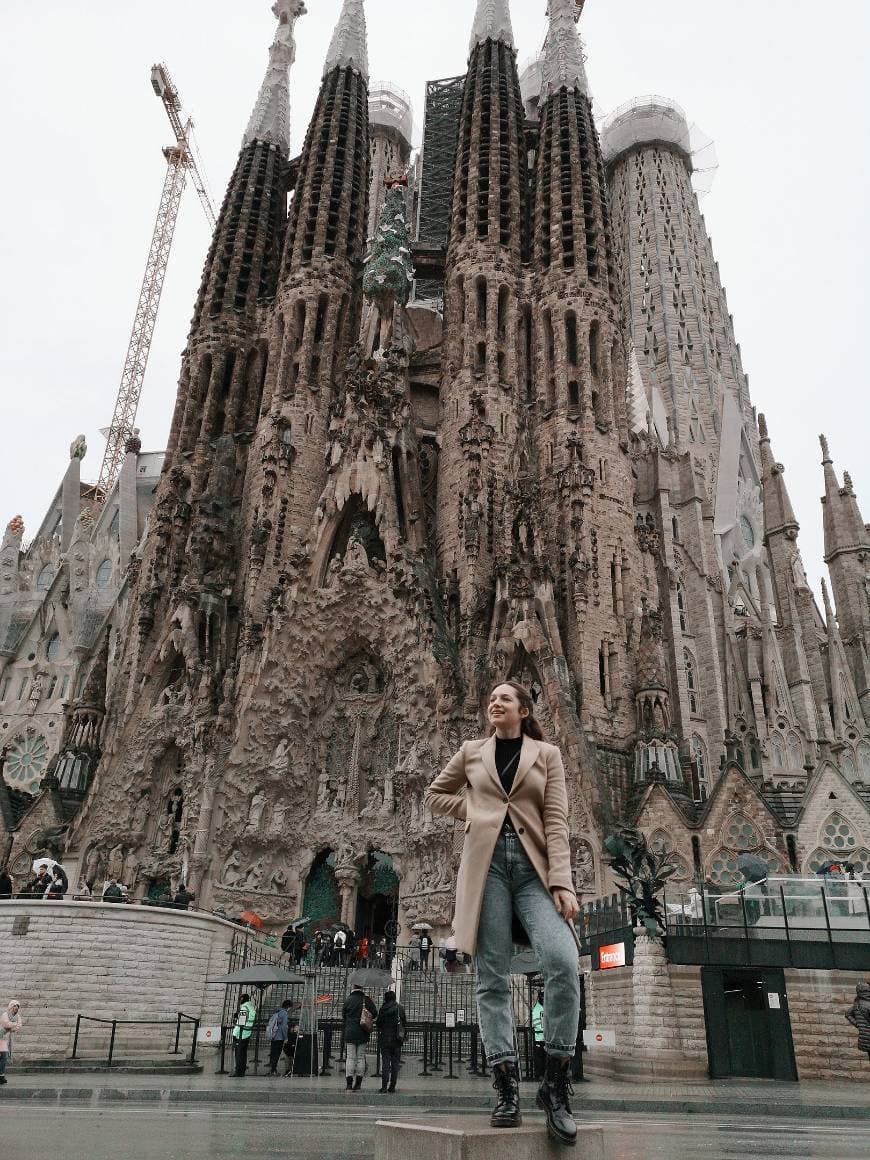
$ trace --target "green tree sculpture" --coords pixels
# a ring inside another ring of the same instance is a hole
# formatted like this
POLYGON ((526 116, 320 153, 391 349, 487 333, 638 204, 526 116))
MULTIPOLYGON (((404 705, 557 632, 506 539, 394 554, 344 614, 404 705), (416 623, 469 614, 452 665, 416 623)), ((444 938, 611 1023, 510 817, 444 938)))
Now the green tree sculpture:
POLYGON ((366 296, 376 302, 381 309, 382 316, 389 318, 394 302, 405 306, 409 299, 414 277, 411 254, 411 246, 403 191, 397 184, 387 190, 377 229, 371 245, 371 251, 366 261, 363 280, 363 289, 366 296))

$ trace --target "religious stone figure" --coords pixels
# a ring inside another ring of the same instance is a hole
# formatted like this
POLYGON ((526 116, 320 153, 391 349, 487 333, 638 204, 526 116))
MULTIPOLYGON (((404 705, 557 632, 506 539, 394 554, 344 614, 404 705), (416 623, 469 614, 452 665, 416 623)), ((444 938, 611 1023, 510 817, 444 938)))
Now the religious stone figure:
POLYGON ((261 789, 258 789, 252 798, 246 828, 246 832, 251 833, 258 833, 262 823, 263 813, 268 801, 266 796, 261 789))
POLYGON ((595 875, 594 856, 590 844, 584 840, 577 841, 574 857, 573 868, 576 889, 582 893, 588 893, 595 890, 595 875))
POLYGON ((243 874, 241 870, 241 863, 239 854, 237 850, 233 850, 224 865, 221 875, 221 881, 225 886, 234 887, 240 885, 243 878, 243 874))
POLYGON ((135 807, 131 823, 131 833, 136 834, 144 834, 147 825, 150 809, 150 795, 146 792, 140 798, 135 807))
POLYGON ((282 738, 276 747, 269 765, 270 771, 278 775, 282 780, 286 779, 289 772, 290 762, 290 741, 286 738, 282 738))

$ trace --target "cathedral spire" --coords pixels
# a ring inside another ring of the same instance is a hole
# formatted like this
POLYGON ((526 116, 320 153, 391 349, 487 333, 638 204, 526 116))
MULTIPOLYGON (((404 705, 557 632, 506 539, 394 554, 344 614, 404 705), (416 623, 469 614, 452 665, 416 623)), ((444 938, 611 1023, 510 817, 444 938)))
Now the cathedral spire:
POLYGON ((773 454, 765 416, 760 413, 758 420, 762 469, 762 484, 765 531, 768 537, 777 532, 791 530, 795 535, 799 527, 785 482, 783 465, 776 462, 773 454))
POLYGON ((515 47, 511 20, 509 0, 478 0, 476 13, 469 46, 469 56, 477 46, 489 40, 501 41, 511 48, 515 47))
POLYGON ((288 154, 290 147, 289 108, 289 71, 295 59, 294 25, 296 20, 307 11, 303 0, 276 0, 271 9, 280 23, 269 53, 269 65, 256 103, 243 139, 243 147, 258 139, 278 146, 288 154))
POLYGON ((577 16, 577 6, 574 0, 549 0, 549 27, 544 46, 543 63, 543 82, 540 99, 542 105, 552 93, 564 88, 588 94, 588 86, 583 48, 576 24, 577 16))
POLYGON ((825 486, 825 495, 822 500, 824 511, 825 557, 829 563, 837 554, 864 551, 870 546, 870 537, 862 517, 849 473, 844 471, 842 488, 837 478, 826 437, 822 434, 820 441, 822 449, 825 486))
POLYGON ((364 0, 344 0, 343 8, 333 34, 324 67, 324 77, 335 68, 351 68, 358 72, 367 80, 369 76, 366 22, 364 7, 364 0))

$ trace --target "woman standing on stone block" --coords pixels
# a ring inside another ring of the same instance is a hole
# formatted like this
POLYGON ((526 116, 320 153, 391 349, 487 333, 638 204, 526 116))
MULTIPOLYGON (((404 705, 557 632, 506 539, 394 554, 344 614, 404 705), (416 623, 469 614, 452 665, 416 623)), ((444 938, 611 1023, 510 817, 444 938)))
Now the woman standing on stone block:
POLYGON ((22 1029, 22 1023, 19 1016, 20 1008, 20 1003, 14 999, 8 1003, 6 1011, 0 1014, 0 1085, 8 1082, 5 1074, 8 1062, 12 1059, 12 1041, 13 1035, 19 1033, 22 1029))
POLYGON ((466 742, 428 788, 424 802, 433 811, 465 822, 465 836, 457 883, 454 931, 457 949, 476 955, 480 1033, 493 1071, 497 1100, 491 1119, 492 1127, 516 1127, 522 1123, 519 1105, 519 1081, 510 984, 514 918, 522 924, 540 963, 545 981, 544 1021, 546 1066, 536 1103, 546 1112, 549 1135, 565 1145, 576 1142, 576 1126, 569 1103, 569 1063, 575 1051, 580 1004, 577 945, 569 926, 579 909, 572 881, 565 774, 559 748, 544 741, 529 691, 513 680, 492 689, 487 708, 490 737, 466 742))
POLYGON ((865 982, 857 984, 855 1001, 845 1017, 858 1031, 858 1048, 870 1057, 870 984, 865 982))

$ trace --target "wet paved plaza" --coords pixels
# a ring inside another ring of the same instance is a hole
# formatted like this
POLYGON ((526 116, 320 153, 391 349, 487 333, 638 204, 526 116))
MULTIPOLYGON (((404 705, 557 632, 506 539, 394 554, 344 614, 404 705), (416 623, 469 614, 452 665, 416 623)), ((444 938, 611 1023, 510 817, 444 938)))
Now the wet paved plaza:
MULTIPOLYGON (((383 1118, 412 1120, 421 1116, 408 1107, 385 1113, 384 1108, 360 1106, 351 1110, 339 1106, 266 1108, 244 1105, 179 1109, 128 1104, 117 1108, 58 1106, 43 1107, 3 1099, 0 1105, 3 1127, 3 1160, 263 1160, 372 1160, 376 1119, 383 1118)), ((817 1121, 784 1122, 770 1116, 664 1115, 592 1113, 583 1119, 604 1126, 607 1160, 723 1160, 750 1155, 755 1160, 786 1158, 833 1160, 866 1160, 870 1155, 870 1123, 838 1122, 836 1118, 817 1121)))

